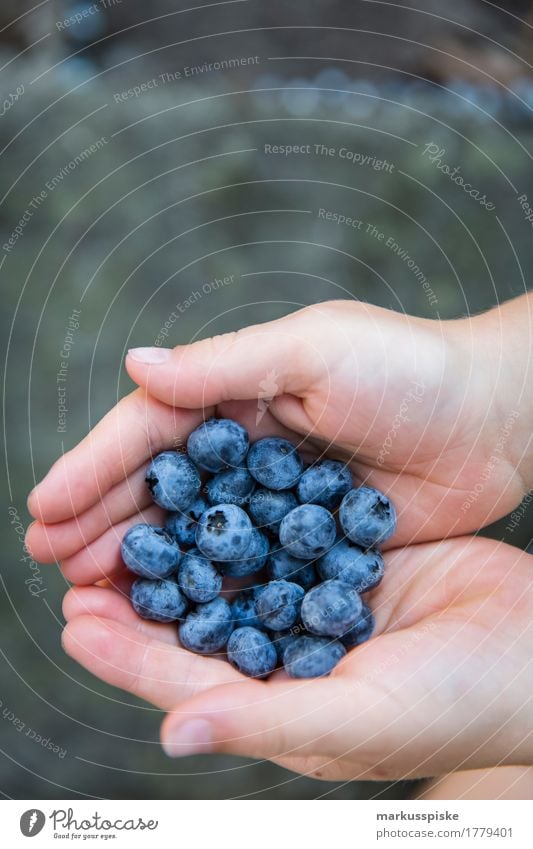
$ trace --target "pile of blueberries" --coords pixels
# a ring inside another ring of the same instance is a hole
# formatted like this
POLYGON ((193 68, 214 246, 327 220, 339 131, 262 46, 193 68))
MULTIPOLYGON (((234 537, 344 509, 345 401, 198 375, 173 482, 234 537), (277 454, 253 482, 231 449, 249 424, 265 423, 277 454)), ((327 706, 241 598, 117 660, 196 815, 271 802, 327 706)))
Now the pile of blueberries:
POLYGON ((188 438, 186 452, 166 451, 153 458, 146 477, 154 502, 169 512, 163 528, 137 523, 126 532, 122 544, 122 557, 127 567, 138 576, 131 587, 131 602, 139 616, 161 622, 177 621, 180 641, 185 648, 202 655, 223 653, 241 673, 262 679, 281 666, 294 679, 326 676, 349 650, 370 638, 374 627, 373 614, 360 595, 380 584, 385 565, 377 547, 395 532, 396 520, 394 507, 385 495, 367 486, 353 488, 350 470, 341 462, 323 458, 306 467, 295 445, 280 437, 261 438, 251 445, 246 430, 237 421, 213 418, 202 423, 188 438), (224 578, 240 579, 230 590, 224 578), (242 586, 235 596, 236 584, 242 586))

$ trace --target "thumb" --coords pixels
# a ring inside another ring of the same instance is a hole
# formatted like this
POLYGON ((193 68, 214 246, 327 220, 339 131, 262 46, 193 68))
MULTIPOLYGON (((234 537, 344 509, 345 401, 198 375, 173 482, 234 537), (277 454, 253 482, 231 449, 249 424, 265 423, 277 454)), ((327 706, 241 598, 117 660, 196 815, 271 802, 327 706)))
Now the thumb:
POLYGON ((242 681, 210 689, 181 704, 179 710, 169 714, 162 723, 161 738, 164 752, 171 757, 220 752, 258 758, 277 758, 291 756, 339 755, 345 751, 347 744, 346 723, 353 719, 353 709, 347 710, 346 686, 338 677, 321 680, 264 682, 242 681))
POLYGON ((231 400, 270 399, 283 394, 299 394, 305 392, 315 376, 323 372, 326 367, 316 339, 304 310, 279 320, 206 339, 172 349, 158 347, 131 349, 125 363, 130 377, 152 395, 167 404, 189 408, 199 408, 231 400))

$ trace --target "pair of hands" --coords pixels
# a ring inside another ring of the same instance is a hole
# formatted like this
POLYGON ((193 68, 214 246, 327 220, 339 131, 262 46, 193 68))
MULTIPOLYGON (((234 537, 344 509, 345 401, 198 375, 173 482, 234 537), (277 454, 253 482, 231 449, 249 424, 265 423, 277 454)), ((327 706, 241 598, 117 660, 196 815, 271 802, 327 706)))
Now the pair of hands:
POLYGON ((533 682, 530 664, 533 602, 529 556, 508 545, 467 535, 511 510, 525 494, 524 478, 512 449, 521 443, 516 434, 484 476, 502 427, 503 401, 493 393, 499 362, 497 344, 480 346, 478 326, 471 322, 430 322, 351 302, 333 302, 310 307, 277 321, 174 349, 136 349, 127 356, 126 368, 139 388, 121 401, 79 445, 59 460, 29 497, 29 509, 37 521, 28 529, 27 546, 37 560, 60 563, 65 578, 75 585, 65 596, 63 645, 67 653, 100 678, 168 711, 160 732, 168 755, 221 752, 271 759, 295 771, 330 779, 390 779, 434 775, 457 768, 533 762, 530 714, 527 703, 533 682), (157 523, 163 512, 152 503, 143 479, 150 456, 182 442, 203 418, 214 414, 241 420, 253 438, 280 434, 298 442, 308 455, 327 453, 350 463, 355 479, 385 491, 397 505, 399 527, 385 554, 386 577, 368 598, 376 618, 376 637, 350 653, 326 679, 295 682, 279 671, 267 682, 249 680, 218 659, 195 656, 179 647, 175 627, 142 620, 132 610, 127 595, 130 582, 120 558, 120 542, 127 528, 138 521, 157 523))

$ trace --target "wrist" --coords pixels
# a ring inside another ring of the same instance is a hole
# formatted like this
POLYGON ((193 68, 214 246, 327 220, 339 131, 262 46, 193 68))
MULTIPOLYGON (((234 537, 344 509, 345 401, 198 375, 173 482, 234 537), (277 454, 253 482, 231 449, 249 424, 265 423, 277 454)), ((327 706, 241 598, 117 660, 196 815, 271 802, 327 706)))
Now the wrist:
POLYGON ((528 297, 515 300, 483 314, 447 323, 457 352, 465 408, 476 442, 484 449, 489 467, 499 463, 509 468, 509 477, 517 504, 533 486, 533 338, 533 300, 528 297))
POLYGON ((493 431, 497 431, 498 448, 520 476, 523 498, 533 485, 533 299, 530 295, 518 298, 473 319, 475 337, 478 341, 480 355, 485 361, 488 371, 492 376, 492 387, 487 408, 493 431))

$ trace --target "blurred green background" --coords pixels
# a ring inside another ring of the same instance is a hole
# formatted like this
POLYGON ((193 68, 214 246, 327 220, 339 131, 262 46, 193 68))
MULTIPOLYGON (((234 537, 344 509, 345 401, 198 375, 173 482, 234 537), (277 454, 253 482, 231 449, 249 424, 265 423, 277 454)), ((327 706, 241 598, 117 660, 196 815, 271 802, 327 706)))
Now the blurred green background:
MULTIPOLYGON (((160 712, 97 681, 63 655, 60 645, 64 581, 54 566, 37 566, 24 552, 20 538, 27 521, 26 494, 58 455, 72 447, 131 386, 121 364, 127 347, 154 344, 172 313, 177 315, 163 344, 172 345, 282 315, 302 305, 334 298, 355 298, 437 320, 474 313, 525 291, 533 278, 532 231, 516 198, 524 194, 533 200, 533 95, 527 22, 533 22, 531 2, 507 3, 505 11, 481 2, 450 2, 442 19, 442 4, 430 2, 419 12, 410 3, 316 2, 229 2, 202 9, 188 3, 117 3, 44 3, 31 12, 29 4, 6 2, 0 14, 0 74, 3 105, 0 109, 0 255, 3 298, 5 507, 2 546, 0 741, 0 791, 14 798, 110 797, 115 798, 401 798, 412 790, 408 784, 324 783, 296 776, 270 764, 223 757, 168 762, 157 745, 160 712), (496 207, 488 211, 429 160, 427 145, 496 207), (59 427, 57 381, 67 340, 65 428, 59 427), (359 229, 320 217, 320 208, 361 221, 359 229), (301 145, 299 154, 266 153, 265 145, 301 145), (429 282, 424 287, 409 258, 429 282), (211 283, 234 275, 229 286, 211 283), (385 245, 391 237, 402 255, 385 245)), ((504 520, 488 532, 525 548, 532 538, 531 510, 511 535, 504 520)))

